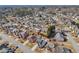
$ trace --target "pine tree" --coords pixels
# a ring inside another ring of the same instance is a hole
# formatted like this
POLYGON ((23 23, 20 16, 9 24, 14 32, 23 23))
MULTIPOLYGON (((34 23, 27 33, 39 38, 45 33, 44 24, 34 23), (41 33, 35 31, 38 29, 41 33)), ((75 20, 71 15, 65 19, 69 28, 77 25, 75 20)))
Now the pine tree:
POLYGON ((50 25, 47 31, 48 38, 56 36, 55 35, 55 25, 52 25, 51 27, 50 25))

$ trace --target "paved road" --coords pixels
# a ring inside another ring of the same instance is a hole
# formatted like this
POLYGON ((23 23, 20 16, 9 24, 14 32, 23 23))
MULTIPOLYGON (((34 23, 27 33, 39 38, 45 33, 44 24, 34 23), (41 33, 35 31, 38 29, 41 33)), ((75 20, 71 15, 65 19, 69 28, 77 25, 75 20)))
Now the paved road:
POLYGON ((8 41, 15 45, 20 46, 18 47, 22 49, 21 50, 25 53, 33 53, 33 51, 29 48, 23 45, 23 44, 16 41, 12 38, 8 38, 10 37, 6 34, 2 33, 0 33, 0 37, 1 36, 3 40, 7 40, 8 41))
POLYGON ((76 52, 79 53, 79 45, 78 47, 77 43, 72 37, 70 33, 65 33, 69 36, 67 36, 68 40, 72 45, 76 52))
MULTIPOLYGON (((71 34, 69 33, 67 33, 68 37, 68 41, 71 42, 72 45, 75 50, 75 51, 79 53, 79 46, 78 46, 76 41, 73 39, 71 34)), ((61 14, 61 16, 68 18, 67 16, 61 14)), ((71 19, 72 19, 72 18, 71 17, 71 19)))

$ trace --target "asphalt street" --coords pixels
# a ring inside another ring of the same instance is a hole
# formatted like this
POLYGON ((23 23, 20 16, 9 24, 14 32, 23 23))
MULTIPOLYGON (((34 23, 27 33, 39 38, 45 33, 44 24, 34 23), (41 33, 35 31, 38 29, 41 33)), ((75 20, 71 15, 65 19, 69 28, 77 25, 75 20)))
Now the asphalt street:
POLYGON ((12 38, 8 38, 10 37, 6 34, 2 33, 0 33, 0 35, 4 41, 8 41, 12 44, 19 46, 20 49, 25 53, 33 53, 33 51, 29 48, 21 43, 20 43, 14 39, 12 38))

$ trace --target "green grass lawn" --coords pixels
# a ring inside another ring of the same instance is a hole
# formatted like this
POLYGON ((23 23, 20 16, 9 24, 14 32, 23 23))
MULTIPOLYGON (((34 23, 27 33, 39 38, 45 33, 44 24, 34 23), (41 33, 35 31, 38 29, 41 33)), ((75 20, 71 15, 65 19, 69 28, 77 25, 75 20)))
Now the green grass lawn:
POLYGON ((79 24, 79 20, 74 21, 79 24))

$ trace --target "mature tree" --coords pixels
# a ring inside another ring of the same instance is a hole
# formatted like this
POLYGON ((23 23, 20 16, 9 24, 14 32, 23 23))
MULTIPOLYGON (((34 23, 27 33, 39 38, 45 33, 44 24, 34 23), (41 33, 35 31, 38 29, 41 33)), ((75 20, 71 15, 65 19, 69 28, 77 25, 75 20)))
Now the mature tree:
POLYGON ((48 38, 56 36, 55 35, 55 25, 52 25, 51 27, 50 25, 47 31, 48 38))

